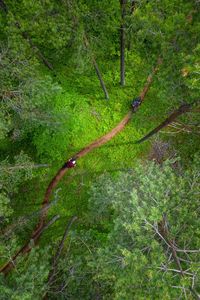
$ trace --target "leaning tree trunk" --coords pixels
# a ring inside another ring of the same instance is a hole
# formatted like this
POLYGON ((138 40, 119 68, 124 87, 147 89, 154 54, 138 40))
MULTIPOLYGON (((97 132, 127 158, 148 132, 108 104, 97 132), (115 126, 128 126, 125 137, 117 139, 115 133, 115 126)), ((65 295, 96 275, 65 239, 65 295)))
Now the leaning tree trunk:
POLYGON ((93 66, 94 66, 95 70, 101 86, 105 96, 105 99, 109 100, 109 97, 104 81, 99 68, 95 58, 93 54, 90 49, 89 44, 89 42, 85 33, 84 32, 84 37, 83 35, 85 47, 87 48, 90 53, 91 58, 93 66))
POLYGON ((135 143, 139 144, 145 141, 155 134, 159 132, 159 131, 167 126, 171 123, 179 116, 185 113, 190 111, 192 105, 190 104, 184 103, 186 104, 183 104, 177 109, 166 119, 158 126, 155 128, 145 136, 139 140, 135 142, 135 143))
POLYGON ((101 73, 97 64, 96 60, 95 60, 93 56, 92 60, 93 64, 94 67, 98 78, 101 86, 105 96, 106 101, 107 100, 109 100, 109 97, 105 84, 101 75, 101 73))
POLYGON ((125 84, 125 24, 125 20, 126 4, 127 0, 120 0, 121 16, 120 36, 120 83, 123 87, 125 84))
MULTIPOLYGON (((95 58, 90 48, 91 48, 86 34, 83 28, 83 40, 84 44, 90 55, 92 64, 93 64, 95 71, 99 80, 100 84, 105 96, 106 101, 107 100, 109 99, 109 95, 107 91, 106 86, 105 84, 101 73, 95 58)), ((78 17, 74 15, 73 11, 73 7, 77 7, 77 5, 76 1, 71 0, 65 1, 67 0, 62 0, 63 5, 64 5, 67 10, 67 11, 71 13, 73 22, 74 28, 77 28, 78 24, 80 24, 80 21, 78 17)))
MULTIPOLYGON (((51 268, 49 272, 47 284, 50 290, 51 288, 56 276, 59 259, 61 255, 62 251, 64 247, 64 243, 67 237, 69 232, 72 225, 77 219, 76 215, 75 217, 74 215, 69 221, 67 225, 62 238, 60 242, 59 243, 58 247, 54 256, 52 260, 52 264, 51 268)), ((46 291, 46 292, 42 299, 45 300, 49 299, 48 298, 48 291, 46 291)))

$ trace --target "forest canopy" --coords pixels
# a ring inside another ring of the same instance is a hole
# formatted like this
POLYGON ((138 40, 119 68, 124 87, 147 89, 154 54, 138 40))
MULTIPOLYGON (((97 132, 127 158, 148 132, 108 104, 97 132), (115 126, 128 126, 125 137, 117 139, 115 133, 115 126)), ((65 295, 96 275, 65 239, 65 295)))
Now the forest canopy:
POLYGON ((199 161, 200 109, 200 2, 196 0, 100 0, 46 0, 30 1, 0 0, 0 211, 0 299, 84 299, 111 299, 115 300, 144 299, 200 299, 200 279, 199 192, 200 165, 199 161))

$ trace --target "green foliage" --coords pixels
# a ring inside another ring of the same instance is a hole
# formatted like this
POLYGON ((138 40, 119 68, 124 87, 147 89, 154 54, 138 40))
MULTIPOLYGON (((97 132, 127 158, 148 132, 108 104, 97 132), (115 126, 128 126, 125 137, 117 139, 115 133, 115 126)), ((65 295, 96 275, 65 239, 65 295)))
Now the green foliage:
POLYGON ((70 15, 55 1, 39 1, 35 2, 27 1, 19 1, 17 7, 13 1, 7 1, 7 3, 9 14, 7 18, 8 25, 15 26, 15 21, 19 22, 20 26, 20 31, 18 28, 18 32, 27 32, 30 37, 34 43, 46 53, 53 52, 54 56, 57 57, 61 54, 69 41, 72 30, 73 30, 70 15))
POLYGON ((28 258, 24 258, 19 260, 18 263, 17 268, 12 274, 5 278, 0 274, 0 284, 1 292, 0 299, 5 300, 3 299, 21 300, 40 299, 43 297, 45 290, 45 283, 47 279, 48 275, 49 264, 48 260, 49 256, 49 250, 46 246, 46 248, 42 250, 36 249, 32 250, 32 251, 28 258))
POLYGON ((7 47, 1 48, 1 62, 0 60, 1 67, 0 76, 2 85, 0 94, 1 100, 0 108, 1 110, 1 125, 2 123, 1 138, 6 137, 6 133, 15 140, 23 137, 23 134, 34 130, 34 128, 42 125, 49 126, 54 124, 54 119, 52 115, 52 109, 53 105, 52 101, 56 94, 60 91, 60 87, 56 84, 54 84, 49 76, 42 77, 36 69, 37 64, 34 64, 34 59, 26 60, 26 55, 25 48, 22 46, 13 49, 14 44, 10 40, 7 47))
POLYGON ((1 162, 0 169, 0 189, 2 189, 7 192, 7 193, 12 194, 15 192, 17 192, 19 184, 24 181, 29 180, 34 177, 33 170, 33 163, 28 155, 22 152, 20 154, 15 156, 13 164, 10 164, 7 159, 1 162))
MULTIPOLYGON (((199 185, 199 163, 197 157, 193 164, 187 171, 175 170, 172 169, 171 162, 167 162, 161 167, 152 162, 143 166, 139 166, 130 174, 121 174, 118 179, 112 180, 108 176, 108 182, 106 183, 107 176, 100 177, 100 181, 93 187, 92 191, 93 195, 90 201, 92 210, 91 215, 103 225, 108 221, 108 217, 112 216, 113 221, 113 225, 108 236, 107 245, 99 250, 99 270, 98 279, 109 282, 113 299, 149 299, 153 298, 176 299, 181 292, 172 287, 175 286, 184 286, 188 290, 192 284, 192 278, 187 276, 184 281, 179 274, 173 273, 173 269, 177 269, 176 263, 169 259, 169 249, 163 241, 159 239, 157 231, 162 218, 166 215, 169 228, 169 239, 175 238, 176 244, 179 249, 198 249, 199 240, 198 235, 198 220, 197 216, 199 185)), ((184 269, 192 268, 192 265, 197 266, 199 257, 199 253, 184 254, 177 252, 178 256, 183 259, 187 257, 191 257, 189 261, 181 263, 184 269)), ((196 287, 198 287, 198 272, 195 271, 196 287)))
POLYGON ((20 185, 24 182, 31 180, 36 175, 33 171, 33 163, 28 155, 22 152, 20 154, 15 156, 12 165, 9 161, 8 158, 0 162, 0 227, 2 231, 1 241, 1 262, 4 262, 6 257, 7 259, 10 257, 7 253, 14 253, 18 246, 17 237, 14 230, 12 230, 12 227, 16 227, 12 223, 12 218, 14 213, 14 209, 16 205, 16 195, 19 191, 20 185), (9 229, 9 224, 11 226, 9 229))
POLYGON ((192 54, 191 54, 186 57, 185 66, 182 70, 182 74, 185 78, 185 83, 190 90, 194 93, 194 100, 196 100, 197 102, 199 90, 199 82, 200 66, 198 58, 200 54, 200 44, 199 44, 193 49, 192 54))
POLYGON ((199 272, 198 268, 199 256, 198 248, 199 242, 199 230, 197 213, 198 207, 199 181, 199 163, 196 156, 193 164, 186 170, 177 167, 177 161, 167 161, 161 166, 149 161, 144 165, 140 164, 130 173, 119 173, 117 177, 106 174, 102 174, 90 190, 89 213, 86 217, 87 227, 72 232, 70 236, 70 249, 61 257, 54 283, 49 289, 50 299, 92 299, 97 296, 103 299, 176 299, 182 295, 183 290, 175 287, 179 286, 184 289, 188 299, 193 299, 190 289, 191 285, 198 294, 199 272), (188 253, 177 252, 182 268, 187 273, 182 277, 172 254, 171 248, 166 245, 166 240, 174 240, 177 248, 181 250, 187 249, 188 253), (161 239, 158 233, 164 217, 167 221, 168 236, 161 239), (58 295, 59 286, 63 286, 62 292, 58 295), (193 279, 191 274, 194 274, 194 285, 192 285, 193 279))
POLYGON ((9 216, 11 215, 13 211, 12 210, 9 206, 10 202, 10 199, 7 197, 5 192, 1 192, 0 195, 0 222, 1 224, 3 218, 4 221, 7 221, 9 216))
MULTIPOLYGON (((83 147, 111 130, 122 118, 130 106, 131 100, 139 95, 159 56, 163 57, 163 63, 140 109, 125 130, 106 145, 93 151, 78 162, 77 168, 71 171, 59 186, 52 198, 59 202, 50 209, 48 216, 58 213, 61 217, 59 223, 45 233, 40 244, 44 251, 33 251, 29 258, 20 259, 17 269, 8 279, 1 278, 2 297, 12 299, 41 299, 46 289, 52 299, 145 299, 178 299, 182 290, 171 286, 185 287, 188 300, 192 297, 188 289, 192 285, 190 276, 181 277, 175 273, 158 269, 166 263, 168 268, 178 268, 172 260, 167 261, 169 255, 163 242, 159 241, 152 226, 159 223, 166 214, 171 236, 180 248, 198 249, 198 217, 197 192, 198 166, 194 153, 199 146, 196 134, 184 132, 171 135, 160 135, 181 158, 180 165, 187 165, 187 169, 173 169, 170 162, 160 166, 144 161, 150 150, 150 143, 135 146, 133 142, 156 126, 175 108, 184 101, 195 104, 198 109, 199 84, 199 1, 172 0, 156 1, 137 1, 134 13, 130 13, 130 0, 126 3, 126 88, 119 87, 119 47, 120 1, 93 0, 31 1, 13 1, 7 0, 8 14, 1 12, 0 19, 3 28, 0 58, 0 137, 1 141, 0 188, 0 220, 2 228, 1 259, 3 264, 29 236, 37 218, 27 220, 27 216, 38 211, 47 186, 61 165, 83 147), (58 273, 53 286, 45 286, 49 269, 46 245, 54 243, 62 233, 65 219, 73 214, 79 215, 80 224, 70 237, 71 245, 61 258, 58 273), (92 56, 96 59, 109 92, 110 100, 105 102, 92 62, 92 56), (39 51, 54 66, 53 72, 47 72, 38 55, 39 51), (34 168, 48 162, 50 169, 34 168), (89 42, 89 47, 85 45, 84 34, 89 42), (126 174, 115 175, 120 170, 126 174), (24 33, 28 34, 28 39, 24 38, 24 33), (17 222, 26 218, 26 222, 17 222), (62 285, 63 291, 58 293, 62 285), (104 174, 97 180, 100 173, 104 174)), ((194 286, 198 286, 197 253, 192 253, 186 258, 184 253, 179 253, 184 270, 190 268, 188 272, 196 272, 194 286)), ((198 127, 198 114, 193 113, 182 117, 180 122, 198 127)))
POLYGON ((196 96, 197 89, 192 91, 185 82, 184 76, 193 77, 193 81, 198 81, 198 73, 187 74, 183 72, 187 59, 192 56, 194 58, 196 50, 198 46, 199 40, 198 31, 199 33, 199 5, 191 1, 171 1, 165 0, 161 2, 155 1, 143 1, 136 3, 136 8, 133 15, 127 17, 127 25, 129 29, 129 37, 131 40, 133 51, 137 49, 143 59, 152 61, 152 57, 157 58, 160 54, 163 58, 163 65, 157 87, 159 99, 164 101, 168 100, 171 104, 171 105, 179 103, 184 100, 191 103, 196 96))

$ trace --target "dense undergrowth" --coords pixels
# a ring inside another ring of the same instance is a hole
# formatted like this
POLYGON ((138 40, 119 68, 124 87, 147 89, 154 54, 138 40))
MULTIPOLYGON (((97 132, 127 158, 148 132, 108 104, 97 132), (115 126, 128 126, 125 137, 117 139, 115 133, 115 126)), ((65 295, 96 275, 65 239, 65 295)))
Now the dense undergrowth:
POLYGON ((92 151, 83 158, 78 159, 76 168, 70 169, 51 195, 51 206, 48 211, 48 220, 58 213, 59 220, 42 234, 38 247, 33 248, 29 256, 19 257, 16 263, 16 269, 5 278, 0 277, 0 286, 3 292, 0 299, 42 299, 47 292, 50 299, 141 299, 177 299, 180 291, 170 288, 174 285, 186 287, 186 293, 191 300, 190 286, 198 287, 197 254, 191 254, 189 266, 185 254, 180 255, 184 269, 196 274, 191 286, 191 277, 174 277, 166 271, 160 281, 161 274, 153 269, 162 266, 168 258, 171 269, 177 267, 175 261, 170 261, 171 255, 145 224, 145 220, 158 227, 163 216, 169 217, 170 237, 176 239, 180 247, 198 248, 198 205, 197 196, 199 136, 199 78, 198 5, 188 1, 165 1, 161 4, 156 1, 137 1, 135 16, 126 16, 127 42, 125 55, 126 67, 126 86, 120 86, 118 34, 119 11, 114 0, 109 5, 104 0, 101 8, 98 1, 79 1, 79 7, 67 0, 69 10, 62 10, 55 1, 32 3, 21 1, 18 10, 10 0, 7 5, 11 10, 8 15, 2 14, 1 19, 3 26, 0 63, 2 67, 0 74, 2 83, 0 121, 0 216, 2 238, 0 264, 5 263, 28 240, 39 217, 41 205, 47 186, 59 168, 80 149, 107 133, 117 125, 130 108, 132 100, 139 95, 156 63, 158 56, 162 56, 163 62, 142 104, 124 130, 103 146, 92 151), (64 253, 58 265, 58 275, 51 287, 47 283, 53 255, 69 218, 75 214, 78 218, 67 240, 64 253), (157 126, 183 102, 194 103, 192 111, 180 117, 178 127, 169 126, 142 144, 134 143, 157 126), (25 29, 36 44, 53 65, 53 71, 47 69, 21 34, 25 29), (91 53, 95 55, 109 94, 109 100, 105 100, 90 57, 91 53), (82 39, 86 31, 89 37, 91 49, 84 48, 82 39), (15 20, 16 15, 22 28, 16 28, 15 20), (62 293, 56 290, 65 284, 62 293), (69 26, 67 32, 65 25, 66 19, 69 26))

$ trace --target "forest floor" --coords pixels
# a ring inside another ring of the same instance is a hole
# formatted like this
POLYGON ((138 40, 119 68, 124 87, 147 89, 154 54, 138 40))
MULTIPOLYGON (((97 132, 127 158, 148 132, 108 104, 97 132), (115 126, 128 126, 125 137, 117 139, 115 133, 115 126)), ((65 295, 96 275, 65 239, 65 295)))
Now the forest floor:
MULTIPOLYGON (((18 197, 18 206, 13 209, 15 210, 14 219, 32 212, 39 210, 46 189, 50 181, 58 170, 63 164, 70 157, 88 144, 110 131, 122 118, 129 108, 133 98, 136 98, 139 94, 151 69, 147 69, 145 74, 142 79, 134 72, 130 72, 127 77, 127 83, 125 87, 119 87, 119 79, 116 75, 116 64, 113 64, 109 72, 103 74, 109 92, 110 100, 108 101, 104 99, 98 80, 93 73, 79 75, 67 76, 68 72, 67 67, 57 68, 55 79, 62 86, 62 92, 55 100, 54 112, 61 117, 61 122, 56 130, 47 129, 42 131, 36 132, 28 151, 33 147, 37 149, 38 156, 35 158, 38 163, 49 163, 49 167, 40 171, 40 179, 36 178, 27 184, 26 181, 22 187, 18 197)), ((63 226, 68 218, 74 215, 78 215, 80 226, 90 226, 90 221, 87 215, 87 209, 90 186, 98 176, 106 172, 112 173, 114 177, 118 171, 126 171, 133 169, 139 158, 142 160, 148 156, 151 148, 151 141, 140 145, 135 145, 134 141, 140 138, 150 130, 159 124, 166 116, 167 102, 163 103, 161 102, 153 85, 147 95, 144 103, 137 113, 137 116, 131 120, 126 129, 105 145, 100 148, 95 149, 83 159, 78 160, 77 167, 65 176, 52 195, 52 200, 58 199, 50 209, 48 214, 49 218, 56 214, 60 214, 60 219, 50 230, 45 232, 43 242, 49 240, 50 243, 61 236, 63 231, 63 226)), ((37 218, 34 218, 22 235, 22 243, 26 240, 33 228, 33 223, 37 222, 37 218)))

